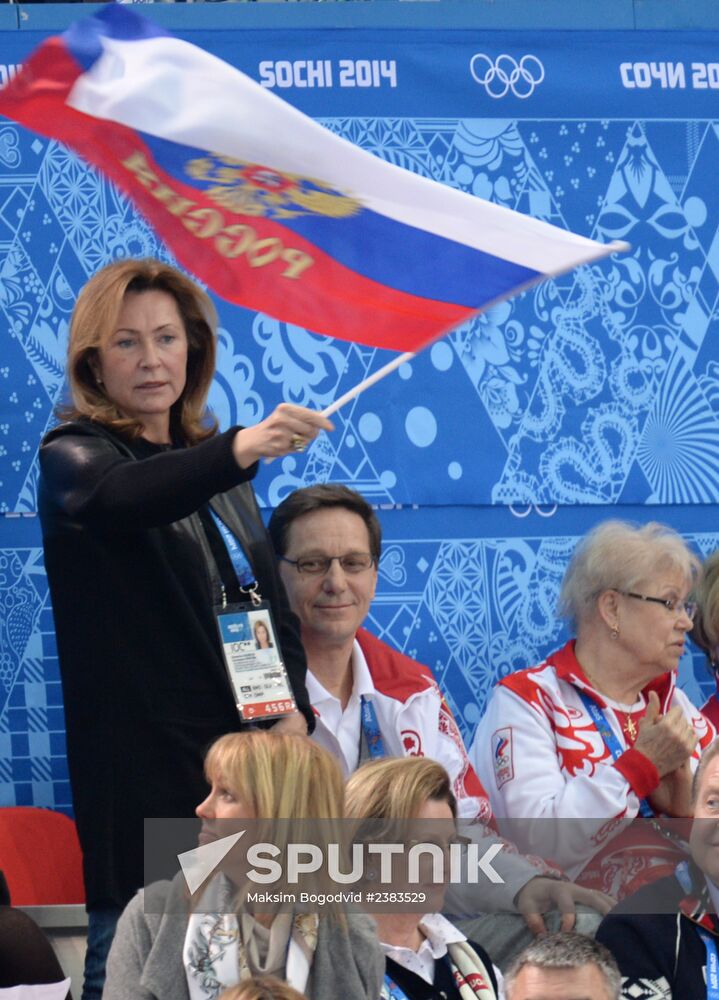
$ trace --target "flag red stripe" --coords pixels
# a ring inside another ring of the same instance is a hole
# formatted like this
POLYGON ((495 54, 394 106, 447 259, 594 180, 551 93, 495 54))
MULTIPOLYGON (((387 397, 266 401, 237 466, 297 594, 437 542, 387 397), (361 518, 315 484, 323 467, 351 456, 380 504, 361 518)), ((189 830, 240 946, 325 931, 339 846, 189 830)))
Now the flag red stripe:
POLYGON ((130 196, 182 264, 226 299, 321 333, 382 348, 414 350, 475 313, 474 309, 415 296, 373 281, 344 266, 310 242, 271 219, 245 216, 217 205, 202 192, 176 179, 157 166, 141 137, 127 126, 85 115, 64 103, 74 82, 83 71, 58 37, 44 42, 25 64, 22 72, 0 91, 0 112, 37 132, 64 142, 105 173, 130 196), (292 313, 286 308, 285 297, 292 295, 292 313))

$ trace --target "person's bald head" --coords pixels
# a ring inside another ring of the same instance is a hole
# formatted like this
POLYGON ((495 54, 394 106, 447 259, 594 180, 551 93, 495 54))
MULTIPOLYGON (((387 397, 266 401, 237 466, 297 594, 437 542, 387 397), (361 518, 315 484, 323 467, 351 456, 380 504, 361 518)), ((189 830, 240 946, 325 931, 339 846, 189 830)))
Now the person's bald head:
POLYGON ((507 1000, 620 1000, 621 977, 613 956, 603 945, 583 935, 574 933, 558 933, 538 938, 516 958, 505 975, 505 988, 507 1000))

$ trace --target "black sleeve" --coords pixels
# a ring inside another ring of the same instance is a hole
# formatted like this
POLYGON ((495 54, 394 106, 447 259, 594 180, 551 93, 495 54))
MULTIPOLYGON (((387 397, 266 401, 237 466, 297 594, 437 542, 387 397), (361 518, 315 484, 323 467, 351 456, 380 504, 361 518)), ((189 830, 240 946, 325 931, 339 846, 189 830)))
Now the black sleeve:
POLYGON ((52 433, 40 448, 40 464, 47 500, 77 522, 110 530, 143 530, 171 523, 191 514, 212 497, 254 477, 257 470, 257 462, 247 470, 238 466, 232 454, 232 444, 238 427, 191 447, 173 450, 137 460, 121 453, 107 437, 88 433, 52 433))
POLYGON ((306 719, 309 733, 314 731, 316 720, 310 701, 306 686, 307 665, 305 652, 301 639, 299 619, 291 609, 282 580, 278 579, 278 596, 280 627, 280 643, 285 663, 298 710, 306 719))
POLYGON ((278 634, 278 640, 298 710, 306 719, 309 733, 314 732, 315 719, 306 686, 307 663, 305 650, 301 640, 300 621, 291 608, 283 582, 277 566, 277 559, 272 542, 264 524, 254 491, 248 502, 252 505, 255 521, 262 534, 262 544, 253 547, 253 555, 261 591, 269 597, 278 634))

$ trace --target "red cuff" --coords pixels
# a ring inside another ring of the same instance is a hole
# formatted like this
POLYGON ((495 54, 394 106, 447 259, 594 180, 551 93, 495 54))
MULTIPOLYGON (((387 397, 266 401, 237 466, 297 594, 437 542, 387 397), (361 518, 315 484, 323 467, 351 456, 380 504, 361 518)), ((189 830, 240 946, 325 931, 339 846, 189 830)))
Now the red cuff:
POLYGON ((660 777, 657 769, 653 762, 640 751, 634 748, 629 748, 614 763, 614 767, 622 774, 629 784, 633 792, 641 799, 645 798, 659 786, 660 777))

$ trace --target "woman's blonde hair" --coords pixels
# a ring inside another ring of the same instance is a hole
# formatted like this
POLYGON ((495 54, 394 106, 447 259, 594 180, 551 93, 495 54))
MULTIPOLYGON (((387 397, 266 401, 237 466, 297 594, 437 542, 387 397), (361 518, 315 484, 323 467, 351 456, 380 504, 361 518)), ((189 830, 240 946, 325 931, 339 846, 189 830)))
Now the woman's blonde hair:
POLYGON ((215 368, 217 316, 211 300, 199 286, 177 269, 154 259, 130 260, 110 264, 95 274, 80 291, 71 319, 67 365, 67 374, 73 404, 59 408, 58 415, 63 419, 89 418, 129 437, 139 437, 143 429, 141 422, 123 415, 98 382, 92 366, 99 348, 106 344, 114 333, 125 295, 158 290, 169 294, 175 301, 184 324, 188 342, 186 385, 170 411, 171 432, 190 445, 215 434, 216 422, 207 420, 206 403, 215 368))
POLYGON ((205 772, 209 781, 219 781, 250 808, 258 819, 335 819, 343 816, 344 802, 344 787, 342 774, 337 759, 307 736, 253 730, 223 735, 211 747, 205 759, 205 772))
POLYGON ((657 522, 650 522, 641 526, 618 520, 608 520, 598 525, 579 542, 570 561, 562 583, 559 599, 559 615, 573 622, 576 628, 593 613, 598 596, 606 590, 633 591, 642 583, 648 583, 654 575, 667 570, 680 572, 689 588, 693 587, 701 574, 701 563, 680 535, 669 527, 657 522))
MULTIPOLYGON (((220 784, 247 807, 257 821, 254 831, 261 842, 270 841, 278 850, 278 857, 286 857, 289 843, 312 843, 320 847, 327 859, 327 844, 341 842, 341 821, 344 815, 344 782, 340 767, 335 757, 307 736, 252 730, 222 736, 210 748, 204 763, 207 779, 220 784)), ((326 866, 301 876, 292 890, 328 893, 333 887, 327 876, 326 866)), ((239 885, 235 903, 239 912, 245 907, 247 894, 257 886, 248 881, 239 885)), ((344 925, 344 918, 338 906, 328 902, 322 913, 337 919, 344 925)))
POLYGON ((697 603, 697 609, 691 634, 692 638, 706 653, 710 663, 715 664, 717 647, 719 647, 719 550, 715 550, 706 560, 703 566, 703 573, 702 578, 695 592, 697 603))
POLYGON ((272 976, 258 976, 245 980, 240 984, 226 990, 219 996, 218 1000, 304 1000, 304 996, 287 983, 272 976))
POLYGON ((355 771, 348 780, 345 793, 345 816, 353 819, 407 820, 415 818, 426 801, 430 800, 446 802, 450 806, 453 816, 457 815, 456 799, 452 791, 449 776, 443 767, 433 760, 422 757, 406 757, 402 758, 384 758, 368 762, 355 771))

